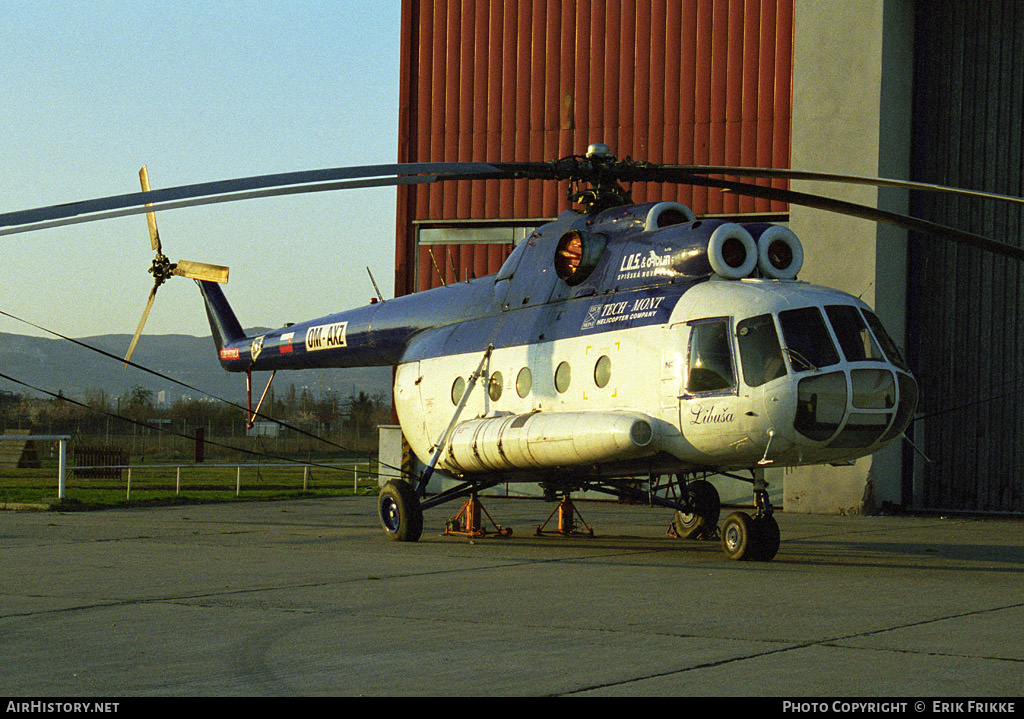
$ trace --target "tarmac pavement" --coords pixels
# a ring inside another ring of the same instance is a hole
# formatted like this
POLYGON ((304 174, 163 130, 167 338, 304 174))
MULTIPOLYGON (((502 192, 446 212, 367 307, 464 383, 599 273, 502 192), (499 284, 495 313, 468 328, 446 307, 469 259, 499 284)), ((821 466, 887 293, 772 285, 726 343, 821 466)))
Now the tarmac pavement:
POLYGON ((534 536, 534 530, 555 506, 535 499, 487 499, 486 508, 513 536, 471 540, 441 534, 455 504, 427 511, 424 537, 417 543, 388 542, 375 517, 375 497, 80 512, 2 512, 0 525, 0 697, 275 696, 648 696, 771 697, 784 712, 807 698, 925 698, 924 714, 942 697, 1011 698, 1024 693, 1024 522, 1012 519, 834 516, 777 513, 783 546, 769 564, 726 560, 718 542, 681 540, 665 536, 672 515, 664 510, 606 502, 577 503, 596 536, 534 536))

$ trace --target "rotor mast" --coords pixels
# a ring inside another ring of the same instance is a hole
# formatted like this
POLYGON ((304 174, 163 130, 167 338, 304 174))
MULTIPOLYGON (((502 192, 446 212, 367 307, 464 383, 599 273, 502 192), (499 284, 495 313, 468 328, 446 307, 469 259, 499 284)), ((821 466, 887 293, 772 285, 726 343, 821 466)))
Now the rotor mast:
POLYGON ((567 198, 570 202, 585 205, 587 214, 593 214, 609 208, 632 203, 631 192, 622 186, 617 179, 620 174, 617 170, 620 164, 612 153, 608 145, 601 143, 590 144, 584 158, 568 158, 577 162, 573 177, 575 181, 568 191, 567 198), (585 189, 578 187, 581 181, 590 183, 590 187, 585 189))

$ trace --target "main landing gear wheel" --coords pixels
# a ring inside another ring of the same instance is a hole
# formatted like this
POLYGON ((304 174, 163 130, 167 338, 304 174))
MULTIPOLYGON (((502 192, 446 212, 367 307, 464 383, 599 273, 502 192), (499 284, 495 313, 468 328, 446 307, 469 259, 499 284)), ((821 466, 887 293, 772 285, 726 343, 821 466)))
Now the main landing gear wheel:
POLYGON ((720 499, 717 491, 711 483, 705 480, 698 480, 688 484, 687 489, 692 499, 694 512, 676 512, 673 521, 673 526, 676 533, 680 538, 689 539, 712 538, 717 528, 720 515, 720 499))
POLYGON ((736 512, 728 516, 722 526, 722 536, 723 550, 727 557, 735 560, 758 561, 771 561, 779 550, 780 534, 776 520, 770 515, 762 515, 754 517, 742 512, 736 512))
POLYGON ((382 488, 378 500, 378 511, 381 523, 389 538, 396 541, 416 541, 421 537, 423 528, 423 511, 415 491, 410 484, 404 481, 392 479, 382 488))

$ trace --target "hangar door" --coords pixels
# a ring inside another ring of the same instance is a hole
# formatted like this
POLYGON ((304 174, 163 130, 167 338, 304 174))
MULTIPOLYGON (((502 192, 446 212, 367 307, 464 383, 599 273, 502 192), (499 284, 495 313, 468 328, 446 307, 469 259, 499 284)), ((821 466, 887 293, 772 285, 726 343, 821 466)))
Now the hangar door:
MULTIPOLYGON (((913 424, 913 437, 933 464, 915 458, 916 468, 904 477, 904 505, 928 509, 1024 513, 1024 351, 1024 267, 1021 262, 927 237, 911 237, 908 309, 908 353, 921 383, 920 418, 913 424)), ((975 3, 943 0, 916 4, 913 179, 1024 197, 1024 4, 1011 0, 975 3)), ((928 196, 912 197, 912 212, 927 219, 980 233, 1009 244, 1020 245, 1024 236, 1024 213, 1016 207, 984 200, 928 196)))
MULTIPOLYGON (((545 161, 583 153, 592 142, 608 143, 617 156, 663 163, 788 166, 791 114, 793 0, 696 0, 620 1, 535 0, 514 3, 507 0, 403 0, 399 143, 398 162, 545 161)), ((495 273, 515 242, 488 234, 535 226, 569 208, 568 184, 503 180, 410 186, 398 190, 395 295, 422 290, 459 278, 495 273), (462 229, 487 229, 474 239, 462 229)), ((699 215, 744 215, 748 221, 786 218, 785 204, 700 188, 639 182, 632 190, 635 201, 674 200, 690 206, 699 215)))

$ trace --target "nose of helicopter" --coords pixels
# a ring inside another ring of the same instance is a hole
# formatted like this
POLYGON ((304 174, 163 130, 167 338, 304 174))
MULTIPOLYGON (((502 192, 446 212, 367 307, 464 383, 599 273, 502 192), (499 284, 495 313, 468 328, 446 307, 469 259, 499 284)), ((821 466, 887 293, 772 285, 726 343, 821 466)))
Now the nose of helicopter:
POLYGON ((903 434, 910 422, 917 404, 918 390, 914 377, 894 366, 873 362, 871 366, 848 366, 825 372, 818 372, 793 379, 795 399, 784 408, 785 418, 776 413, 776 423, 785 427, 783 432, 776 431, 776 451, 798 452, 801 460, 829 461, 854 458, 874 452, 903 434), (788 447, 779 446, 785 440, 788 447))

